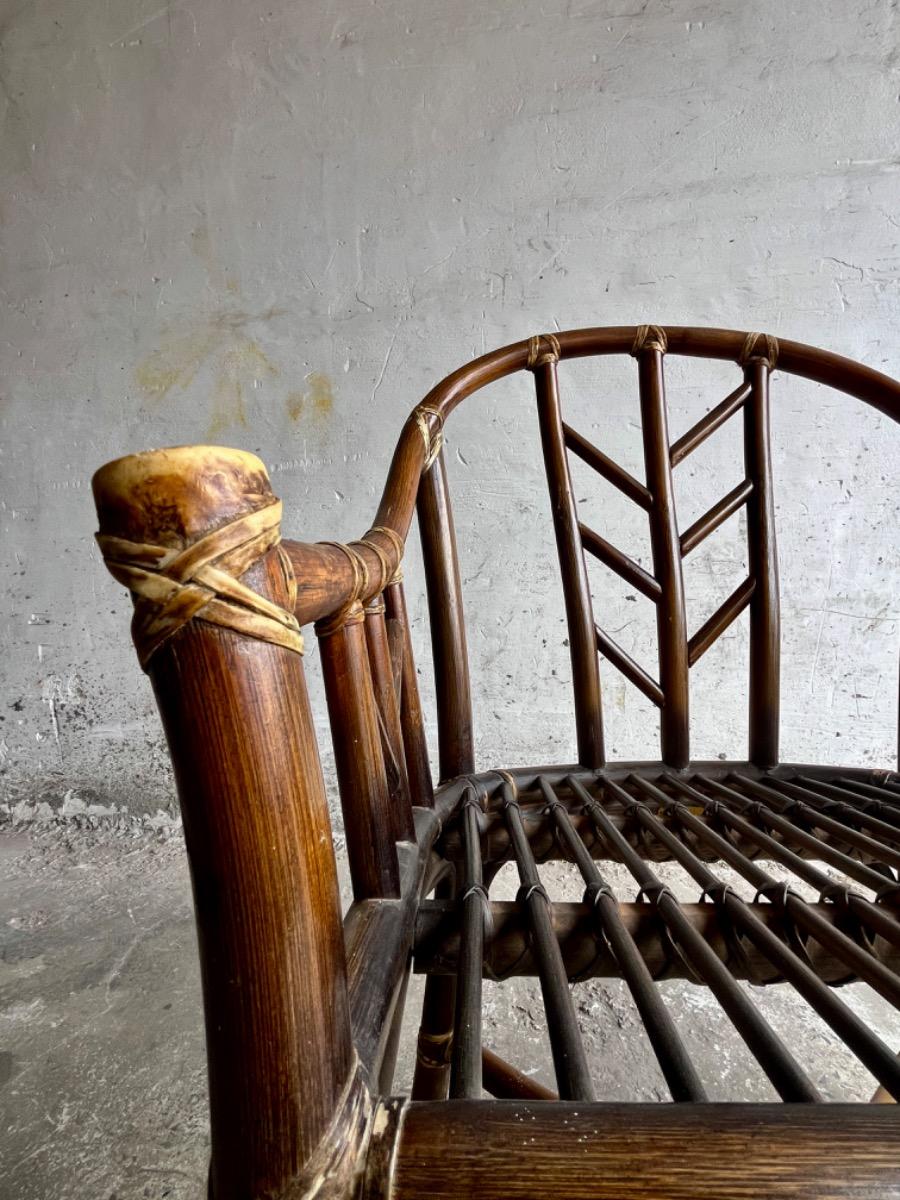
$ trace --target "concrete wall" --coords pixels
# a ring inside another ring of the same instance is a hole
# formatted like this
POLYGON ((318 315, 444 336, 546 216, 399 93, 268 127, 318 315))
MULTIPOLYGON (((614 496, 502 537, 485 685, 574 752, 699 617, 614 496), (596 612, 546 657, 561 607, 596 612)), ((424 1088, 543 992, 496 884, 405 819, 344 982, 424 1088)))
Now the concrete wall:
MULTIPOLYGON (((0 736, 9 803, 117 806, 134 815, 168 808, 172 791, 151 698, 127 640, 128 597, 105 573, 94 547, 89 475, 109 457, 156 445, 216 441, 259 452, 287 506, 286 531, 302 538, 353 538, 368 526, 403 416, 436 379, 481 351, 544 329, 649 321, 737 326, 819 343, 891 372, 900 369, 898 275, 900 130, 897 5, 859 0, 658 1, 299 3, 294 0, 88 0, 3 3, 3 497, 6 682, 0 736)), ((785 625, 784 753, 794 757, 890 764, 896 731, 897 607, 897 438, 886 422, 846 399, 778 378, 774 384, 785 625)), ((477 722, 482 763, 572 757, 567 650, 528 380, 520 377, 468 402, 447 429, 478 691, 477 722)), ((569 419, 639 472, 633 365, 609 363, 566 370, 569 419)), ((741 623, 701 662, 695 678, 697 752, 743 752, 746 627, 741 623)), ((688 589, 696 624, 740 577, 743 530, 735 520, 689 562, 688 589)), ((735 369, 672 362, 670 396, 676 434, 731 388, 735 369)), ((653 752, 654 714, 607 668, 611 747, 619 756, 653 752)), ((685 523, 740 478, 721 441, 680 470, 679 495, 685 523)), ((598 574, 603 621, 637 657, 653 662, 649 606, 598 574)), ((647 553, 643 523, 586 475, 577 478, 587 515, 634 553, 647 553)), ((414 554, 407 578, 420 643, 426 621, 414 554)))

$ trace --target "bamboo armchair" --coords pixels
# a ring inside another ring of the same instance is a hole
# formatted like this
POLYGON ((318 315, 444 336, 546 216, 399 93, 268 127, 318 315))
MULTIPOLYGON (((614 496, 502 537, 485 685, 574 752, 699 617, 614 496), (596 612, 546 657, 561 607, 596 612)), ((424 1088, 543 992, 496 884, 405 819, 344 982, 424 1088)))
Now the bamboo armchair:
POLYGON ((469 363, 435 387, 404 425, 373 528, 351 545, 280 540, 281 506, 257 457, 221 447, 188 447, 137 454, 106 465, 93 478, 102 549, 111 572, 135 597, 134 640, 155 692, 174 763, 194 886, 207 1030, 212 1139, 210 1194, 215 1200, 298 1200, 302 1197, 879 1197, 900 1196, 900 1121, 893 1105, 821 1104, 814 1083, 741 985, 745 980, 794 988, 894 1098, 900 1097, 899 1044, 887 1047, 831 986, 860 979, 900 1009, 900 774, 779 762, 779 598, 769 441, 769 383, 772 367, 842 390, 900 421, 900 384, 868 368, 804 345, 726 330, 645 327, 586 329, 519 342, 469 363), (441 442, 443 424, 461 401, 486 384, 526 368, 533 374, 570 637, 578 763, 476 772, 461 584, 441 442), (604 975, 625 979, 675 1103, 598 1103, 573 1005, 571 981, 604 975), (557 363, 570 357, 631 353, 637 361, 647 479, 640 482, 562 421, 557 363), (655 981, 675 974, 709 987, 783 1103, 712 1104, 655 981), (746 761, 691 762, 688 670, 743 609, 750 609, 749 746, 746 761), (481 1047, 482 979, 539 976, 559 1097, 481 1047), (686 628, 681 559, 740 507, 747 511, 749 577, 696 633, 686 628), (687 530, 678 529, 672 471, 705 439, 735 414, 743 420, 745 479, 687 530), (424 554, 438 703, 440 783, 432 785, 400 570, 404 544, 416 506, 424 554), (656 605, 659 677, 655 679, 595 624, 584 552, 595 555, 656 605), (656 762, 607 763, 604 750, 598 651, 661 709, 661 756, 656 762), (313 624, 318 635, 355 899, 342 922, 325 791, 303 671, 301 628, 313 624), (648 513, 653 574, 581 522, 568 472, 574 453, 648 513), (674 444, 668 438, 663 366, 667 352, 736 362, 736 389, 674 444), (427 975, 412 1100, 392 1098, 392 1074, 410 968, 427 975), (552 903, 536 864, 569 860, 585 883, 582 904, 552 903), (699 903, 679 904, 652 864, 671 858, 697 882, 699 903), (500 864, 515 861, 521 886, 516 903, 493 902, 488 891, 500 864), (600 870, 603 859, 625 865, 638 898, 617 897, 600 870), (757 898, 744 900, 722 875, 723 866, 750 883, 757 898), (805 900, 792 880, 812 888, 818 899, 805 900))

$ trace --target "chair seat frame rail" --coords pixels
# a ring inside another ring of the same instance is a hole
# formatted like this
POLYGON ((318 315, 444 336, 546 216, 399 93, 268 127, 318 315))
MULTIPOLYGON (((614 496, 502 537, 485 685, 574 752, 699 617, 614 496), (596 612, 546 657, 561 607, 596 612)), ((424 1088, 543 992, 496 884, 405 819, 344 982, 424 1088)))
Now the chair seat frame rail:
POLYGON ((858 980, 900 1012, 900 774, 884 769, 782 763, 779 756, 780 614, 769 409, 773 370, 835 388, 900 421, 900 384, 838 355, 770 336, 729 330, 634 326, 585 329, 530 338, 476 359, 437 384, 404 424, 373 525, 356 541, 307 543, 281 537, 282 510, 261 460, 240 450, 197 445, 135 454, 103 466, 93 480, 103 558, 134 599, 133 642, 154 690, 174 767, 193 882, 204 998, 210 1095, 212 1200, 299 1200, 306 1197, 629 1197, 748 1196, 791 1197, 900 1197, 900 1122, 891 1103, 823 1103, 815 1078, 754 1002, 746 983, 790 986, 874 1078, 879 1101, 900 1098, 900 1036, 889 1046, 841 995, 840 986, 858 980), (442 439, 454 408, 482 387, 518 371, 532 374, 569 635, 578 762, 476 771, 463 595, 442 439), (670 1093, 670 1104, 608 1103, 590 1066, 572 993, 584 979, 623 979, 670 1093), (638 480, 564 420, 559 365, 568 358, 630 354, 636 361, 646 478, 638 480), (740 761, 693 762, 690 746, 689 670, 742 612, 749 611, 748 751, 740 761), (773 1095, 772 1103, 714 1102, 658 985, 676 976, 708 989, 773 1095), (538 1083, 483 1043, 483 980, 539 979, 556 1088, 538 1083), (682 561, 736 511, 746 512, 748 577, 697 631, 687 628, 682 561), (678 523, 674 481, 678 466, 708 437, 740 414, 744 478, 685 530, 678 523), (595 557, 656 606, 658 667, 638 664, 596 621, 586 556, 595 557), (660 709, 660 757, 630 764, 606 761, 600 659, 612 666, 660 709), (573 454, 647 514, 652 560, 648 569, 580 518, 569 470, 573 454), (669 436, 664 364, 670 354, 732 361, 738 370, 733 390, 675 442, 669 436), (354 899, 343 918, 319 747, 302 665, 304 636, 318 638, 354 899), (438 763, 431 769, 401 565, 414 514, 422 542, 437 705, 438 763), (392 1094, 409 974, 426 976, 411 1098, 392 1094), (546 861, 567 862, 584 889, 580 901, 553 901, 540 868, 546 861), (515 901, 492 900, 489 889, 504 863, 514 864, 520 886, 515 901), (657 865, 671 861, 698 888, 694 901, 678 899, 657 865), (610 862, 630 882, 621 896, 608 880, 610 862))

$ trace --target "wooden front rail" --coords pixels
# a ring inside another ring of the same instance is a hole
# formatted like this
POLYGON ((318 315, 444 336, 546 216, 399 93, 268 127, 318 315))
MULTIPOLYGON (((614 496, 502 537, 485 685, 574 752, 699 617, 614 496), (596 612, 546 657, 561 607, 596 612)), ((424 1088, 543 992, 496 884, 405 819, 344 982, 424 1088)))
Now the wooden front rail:
MULTIPOLYGON (((900 1194, 900 1122, 889 1105, 689 1104, 586 1104, 518 1101, 410 1103, 403 1114, 399 1134, 391 1121, 385 1134, 394 1158, 390 1190, 367 1193, 397 1200, 471 1200, 689 1200, 705 1197, 737 1200, 897 1200, 900 1194)), ((388 1160, 387 1148, 375 1145, 372 1156, 381 1162, 388 1160)))

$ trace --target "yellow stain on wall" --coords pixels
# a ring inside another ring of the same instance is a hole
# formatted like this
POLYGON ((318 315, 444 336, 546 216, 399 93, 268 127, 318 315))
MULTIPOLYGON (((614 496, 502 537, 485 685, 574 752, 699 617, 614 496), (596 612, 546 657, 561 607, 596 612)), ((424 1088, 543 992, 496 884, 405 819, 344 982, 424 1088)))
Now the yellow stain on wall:
POLYGON ((306 390, 290 392, 285 401, 288 416, 292 422, 297 422, 305 412, 317 420, 324 420, 330 415, 334 404, 333 384, 327 374, 319 372, 312 372, 305 378, 306 390))
POLYGON ((164 339, 162 346, 139 363, 134 372, 136 383, 143 393, 151 399, 162 400, 175 388, 186 389, 214 350, 219 339, 214 331, 206 329, 192 334, 164 339))
POLYGON ((256 341, 242 332, 242 326, 259 318, 238 312, 218 314, 200 328, 185 334, 166 334, 157 349, 138 364, 135 370, 135 382, 148 399, 161 403, 175 390, 186 391, 201 371, 209 370, 213 378, 207 436, 213 442, 231 427, 248 425, 245 401, 247 390, 258 385, 262 379, 275 377, 281 374, 256 341))
POLYGON ((212 443, 226 430, 236 425, 247 427, 248 423, 244 399, 244 390, 247 384, 264 376, 276 376, 278 371, 257 344, 249 339, 244 339, 243 344, 227 351, 220 360, 213 396, 213 409, 208 429, 208 438, 212 443))

